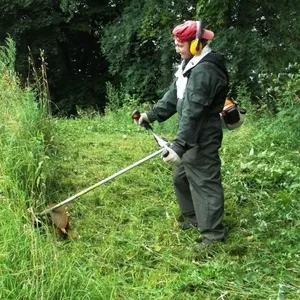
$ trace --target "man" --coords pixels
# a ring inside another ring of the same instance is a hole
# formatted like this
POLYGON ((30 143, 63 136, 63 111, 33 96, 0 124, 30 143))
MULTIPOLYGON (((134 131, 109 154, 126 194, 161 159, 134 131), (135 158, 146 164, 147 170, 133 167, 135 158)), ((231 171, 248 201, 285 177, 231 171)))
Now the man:
POLYGON ((194 227, 198 227, 203 240, 201 245, 206 247, 217 241, 224 241, 226 234, 226 229, 222 222, 224 211, 224 196, 221 181, 221 163, 218 153, 222 140, 222 127, 219 114, 223 108, 228 88, 228 76, 222 55, 212 51, 207 42, 214 37, 214 33, 203 28, 201 21, 189 21, 175 27, 173 31, 176 52, 181 56, 182 62, 175 74, 176 78, 169 90, 157 104, 150 111, 141 114, 139 121, 140 126, 145 122, 150 123, 154 121, 163 122, 169 118, 177 112, 179 116, 179 125, 177 135, 163 158, 165 162, 174 164, 174 188, 184 221, 179 223, 180 228, 184 230, 194 227))

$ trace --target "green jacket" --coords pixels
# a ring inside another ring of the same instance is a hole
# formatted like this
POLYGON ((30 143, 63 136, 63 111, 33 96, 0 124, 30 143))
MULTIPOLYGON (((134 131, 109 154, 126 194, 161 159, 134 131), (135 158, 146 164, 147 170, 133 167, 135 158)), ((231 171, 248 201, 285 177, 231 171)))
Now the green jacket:
MULTIPOLYGON (((183 99, 177 99, 176 79, 172 84, 161 100, 147 113, 148 118, 150 122, 157 120, 159 123, 165 121, 177 112, 179 116, 179 125, 177 135, 173 142, 172 148, 180 157, 188 150, 194 147, 202 134, 202 128, 205 121, 217 116, 222 111, 228 91, 228 75, 225 66, 223 55, 217 53, 212 51, 206 55, 203 59, 188 72, 188 79, 183 99)), ((222 129, 220 124, 220 131, 222 129)))

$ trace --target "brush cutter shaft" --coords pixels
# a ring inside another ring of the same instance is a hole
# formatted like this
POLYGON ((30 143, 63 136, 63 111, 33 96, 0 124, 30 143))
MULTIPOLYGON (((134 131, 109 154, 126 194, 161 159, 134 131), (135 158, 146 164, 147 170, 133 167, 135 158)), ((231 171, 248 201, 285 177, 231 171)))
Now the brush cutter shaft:
POLYGON ((40 213, 38 214, 41 216, 45 215, 58 208, 69 203, 74 200, 83 195, 94 189, 107 182, 128 171, 147 161, 156 156, 160 154, 164 151, 164 148, 161 149, 153 153, 142 159, 127 167, 108 177, 93 185, 70 197, 63 201, 47 209, 40 213))
POLYGON ((149 131, 151 131, 153 136, 157 142, 160 147, 164 148, 165 146, 169 146, 170 143, 161 138, 157 135, 151 130, 149 131))
MULTIPOLYGON (((160 147, 164 147, 169 145, 169 142, 164 140, 164 139, 159 137, 158 135, 154 133, 152 126, 148 123, 147 122, 143 122, 141 125, 141 126, 146 128, 147 130, 151 131, 152 134, 154 138, 160 147)), ((134 119, 138 124, 139 119, 141 115, 139 111, 137 110, 135 110, 132 114, 132 119, 134 119)))

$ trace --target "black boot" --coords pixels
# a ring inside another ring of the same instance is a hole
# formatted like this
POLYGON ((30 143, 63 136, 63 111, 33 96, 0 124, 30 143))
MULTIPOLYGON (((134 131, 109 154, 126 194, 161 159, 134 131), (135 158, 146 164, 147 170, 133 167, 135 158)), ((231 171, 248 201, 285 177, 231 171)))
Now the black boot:
POLYGON ((178 227, 182 230, 187 230, 191 228, 197 228, 198 226, 197 222, 190 221, 188 220, 183 220, 185 221, 178 222, 178 227))

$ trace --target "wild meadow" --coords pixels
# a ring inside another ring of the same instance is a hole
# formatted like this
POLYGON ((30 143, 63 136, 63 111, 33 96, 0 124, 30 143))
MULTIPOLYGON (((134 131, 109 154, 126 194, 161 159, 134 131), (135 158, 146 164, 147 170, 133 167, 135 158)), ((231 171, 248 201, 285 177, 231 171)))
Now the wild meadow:
MULTIPOLYGON (((70 222, 69 236, 63 240, 47 219, 43 219, 44 225, 38 229, 33 226, 28 208, 32 208, 37 214, 46 208, 49 202, 58 203, 72 195, 127 167, 159 149, 151 134, 133 124, 130 113, 136 108, 145 109, 133 99, 129 99, 122 108, 115 108, 112 98, 104 115, 89 111, 81 111, 79 117, 72 119, 50 117, 45 106, 37 100, 37 94, 30 88, 21 88, 17 76, 2 69, 0 82, 0 299, 52 299, 56 300, 111 299, 294 299, 300 299, 300 171, 300 133, 299 129, 300 107, 299 94, 295 93, 296 84, 277 100, 286 105, 275 115, 262 108, 260 112, 250 105, 246 97, 241 99, 248 110, 246 122, 242 127, 233 131, 224 131, 224 141, 220 152, 226 201, 226 212, 224 221, 229 229, 229 236, 226 242, 199 253, 194 252, 193 247, 199 237, 197 230, 181 231, 177 226, 179 212, 172 186, 172 167, 163 163, 159 156, 152 159, 89 192, 67 205, 70 222)), ((176 132, 177 120, 175 116, 164 124, 154 124, 154 132, 171 140, 176 132)))

